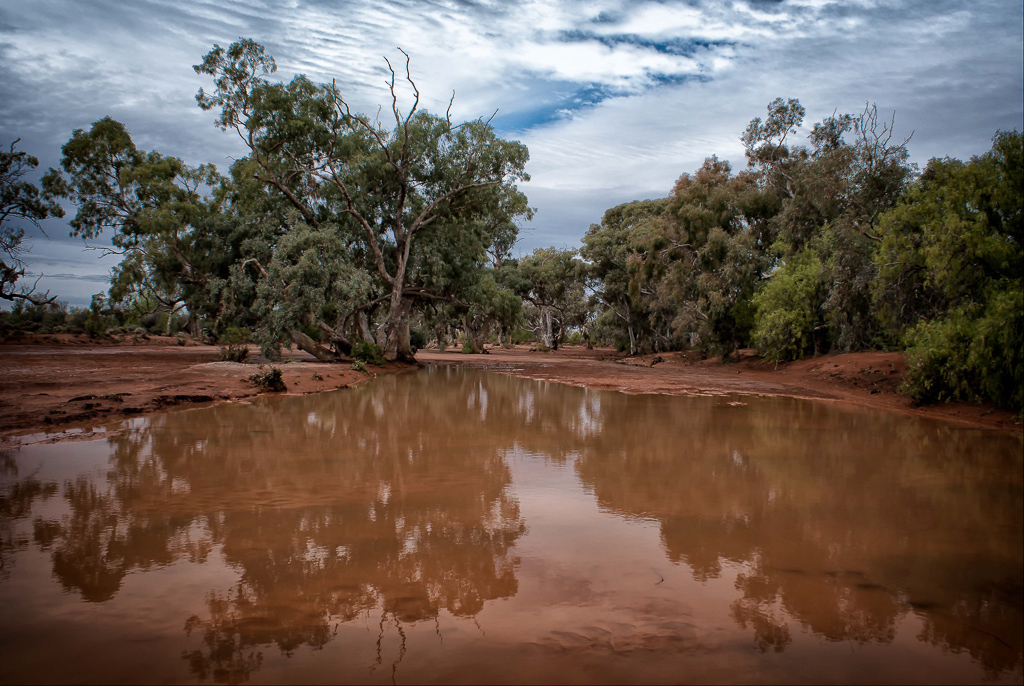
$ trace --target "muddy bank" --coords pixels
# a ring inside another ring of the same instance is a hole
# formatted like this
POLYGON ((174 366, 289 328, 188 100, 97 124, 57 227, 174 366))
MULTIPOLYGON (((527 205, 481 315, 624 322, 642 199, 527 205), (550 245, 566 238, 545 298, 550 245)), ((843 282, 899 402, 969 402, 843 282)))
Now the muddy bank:
MULTIPOLYGON (((41 433, 44 440, 59 440, 88 432, 91 425, 201 403, 245 400, 263 392, 248 379, 264 362, 253 345, 247 363, 218 362, 220 347, 195 344, 180 345, 178 339, 158 337, 96 341, 76 336, 29 336, 17 341, 0 344, 0 439, 28 433, 41 433)), ((483 355, 465 355, 451 351, 422 350, 417 357, 421 363, 470 365, 517 376, 606 390, 677 395, 752 394, 785 396, 851 403, 886 410, 934 417, 979 427, 1022 431, 1022 426, 1012 413, 987 406, 954 402, 916 408, 896 392, 907 366, 899 353, 863 353, 823 356, 776 367, 746 352, 727 364, 681 352, 628 358, 609 349, 564 348, 554 352, 535 352, 525 345, 510 349, 496 348, 483 355)), ((323 364, 301 351, 291 350, 279 364, 287 394, 304 394, 344 388, 363 382, 374 375, 415 369, 414 365, 389 364, 386 368, 369 367, 369 375, 352 369, 346 364, 323 364)))
MULTIPOLYGON (((160 337, 93 341, 83 337, 30 336, 0 345, 0 439, 28 433, 45 433, 45 438, 60 439, 87 431, 92 425, 193 404, 243 400, 263 392, 249 379, 265 362, 252 345, 247 363, 219 362, 220 347, 195 344, 180 345, 177 339, 160 337)), ((387 368, 368 367, 368 373, 352 370, 348 364, 323 364, 301 351, 289 351, 276 366, 281 369, 287 394, 305 394, 350 387, 381 373, 393 373, 415 367, 390 363, 387 368)))
POLYGON ((693 353, 682 352, 628 357, 607 349, 564 348, 557 351, 537 352, 524 345, 510 349, 495 348, 482 355, 466 355, 456 352, 420 351, 416 358, 424 363, 469 365, 521 377, 620 392, 680 395, 718 395, 732 393, 794 397, 848 403, 884 410, 937 418, 983 428, 1022 431, 1022 425, 1013 413, 987 405, 967 403, 943 403, 919 407, 897 392, 907 368, 901 353, 876 352, 827 355, 776 366, 757 357, 749 350, 740 352, 739 359, 723 363, 718 359, 703 360, 693 353))

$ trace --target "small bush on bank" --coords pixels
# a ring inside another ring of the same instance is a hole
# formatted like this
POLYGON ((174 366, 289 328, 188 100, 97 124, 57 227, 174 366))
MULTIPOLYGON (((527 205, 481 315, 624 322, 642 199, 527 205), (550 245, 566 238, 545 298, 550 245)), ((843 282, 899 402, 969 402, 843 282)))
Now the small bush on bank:
POLYGON ((360 341, 353 346, 351 356, 355 362, 362 362, 364 366, 370 364, 381 367, 385 367, 385 359, 380 349, 375 343, 368 341, 360 341))
POLYGON ((534 342, 536 339, 534 333, 531 331, 521 329, 516 331, 512 335, 513 344, 522 344, 534 342))
POLYGON ((281 369, 272 366, 252 374, 248 377, 251 382, 263 391, 280 392, 285 391, 286 387, 283 381, 281 369))
POLYGON ((224 344, 221 348, 219 358, 222 361, 243 362, 248 356, 249 351, 247 345, 251 339, 251 335, 249 331, 245 329, 234 327, 229 327, 219 339, 224 344))

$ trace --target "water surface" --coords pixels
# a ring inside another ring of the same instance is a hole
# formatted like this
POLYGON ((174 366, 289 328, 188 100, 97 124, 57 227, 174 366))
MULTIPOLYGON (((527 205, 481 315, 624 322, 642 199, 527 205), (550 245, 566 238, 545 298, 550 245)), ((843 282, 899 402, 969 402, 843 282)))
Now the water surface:
POLYGON ((339 392, 182 411, 132 421, 106 440, 29 446, 3 455, 0 467, 0 682, 460 682, 794 682, 1021 683, 1024 678, 1022 440, 1016 435, 787 398, 629 396, 452 368, 434 368, 339 392))

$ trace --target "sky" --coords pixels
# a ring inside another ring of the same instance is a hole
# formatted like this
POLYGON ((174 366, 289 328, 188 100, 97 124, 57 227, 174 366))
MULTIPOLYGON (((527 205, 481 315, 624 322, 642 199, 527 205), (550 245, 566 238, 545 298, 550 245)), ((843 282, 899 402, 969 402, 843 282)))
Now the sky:
MULTIPOLYGON (((996 130, 1024 129, 1024 4, 1017 0, 950 2, 939 0, 543 0, 307 0, 273 1, 113 0, 0 0, 0 145, 27 151, 41 160, 37 176, 59 163, 60 149, 73 132, 109 115, 125 124, 139 148, 179 157, 193 165, 212 162, 222 169, 247 152, 235 136, 214 127, 214 113, 198 109, 194 94, 211 83, 191 70, 216 43, 225 47, 242 36, 261 42, 276 60, 281 81, 300 73, 320 82, 335 80, 355 110, 371 114, 389 106, 385 57, 395 62, 406 51, 426 109, 443 114, 454 91, 453 119, 490 118, 499 135, 528 145, 530 181, 521 185, 537 215, 522 227, 519 252, 545 246, 576 247, 589 225, 598 222, 606 209, 631 200, 665 197, 680 174, 696 170, 708 155, 729 160, 737 171, 745 166, 740 134, 774 97, 798 98, 807 111, 803 131, 834 112, 859 113, 871 102, 909 143, 912 160, 922 165, 933 157, 967 158, 987 151, 996 130)), ((42 233, 28 226, 25 260, 28 277, 72 305, 87 305, 92 294, 105 291, 115 260, 71 237, 65 220, 47 219, 42 233)))

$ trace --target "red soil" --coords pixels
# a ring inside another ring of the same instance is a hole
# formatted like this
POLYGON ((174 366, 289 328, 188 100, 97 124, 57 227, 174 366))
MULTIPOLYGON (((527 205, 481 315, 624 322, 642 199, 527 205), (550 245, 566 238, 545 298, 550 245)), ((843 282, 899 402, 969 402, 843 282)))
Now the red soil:
MULTIPOLYGON (((181 346, 176 338, 154 337, 95 340, 75 335, 34 335, 0 344, 0 439, 31 432, 46 432, 46 439, 60 439, 88 434, 92 425, 128 416, 146 414, 183 404, 240 400, 262 393, 248 377, 261 369, 257 347, 251 345, 247 363, 219 362, 220 347, 191 343, 181 346)), ((303 394, 353 386, 378 374, 410 369, 411 365, 389 364, 385 370, 370 366, 368 374, 351 369, 348 364, 323 364, 303 352, 291 351, 275 366, 280 367, 287 394, 303 394)))
MULTIPOLYGON (((0 343, 0 439, 33 432, 45 432, 36 439, 57 440, 91 434, 91 426, 124 417, 150 413, 183 404, 241 400, 261 393, 248 378, 262 362, 253 346, 247 364, 218 362, 219 348, 192 343, 182 346, 177 339, 160 337, 95 340, 83 337, 39 335, 0 343)), ((628 358, 607 349, 566 348, 549 352, 534 352, 524 345, 511 349, 494 348, 485 355, 464 355, 456 352, 420 351, 417 357, 421 363, 466 365, 529 378, 629 393, 658 393, 679 395, 738 394, 780 395, 850 403, 966 423, 978 427, 1022 431, 1022 425, 1011 412, 984 405, 949 403, 918 407, 896 392, 907 365, 898 353, 864 353, 828 355, 776 367, 742 350, 738 361, 701 360, 691 353, 669 353, 628 358)), ((289 394, 302 394, 349 387, 378 374, 409 370, 413 365, 390 364, 384 369, 370 367, 370 375, 351 369, 348 364, 322 364, 302 352, 290 351, 279 365, 289 394)))

